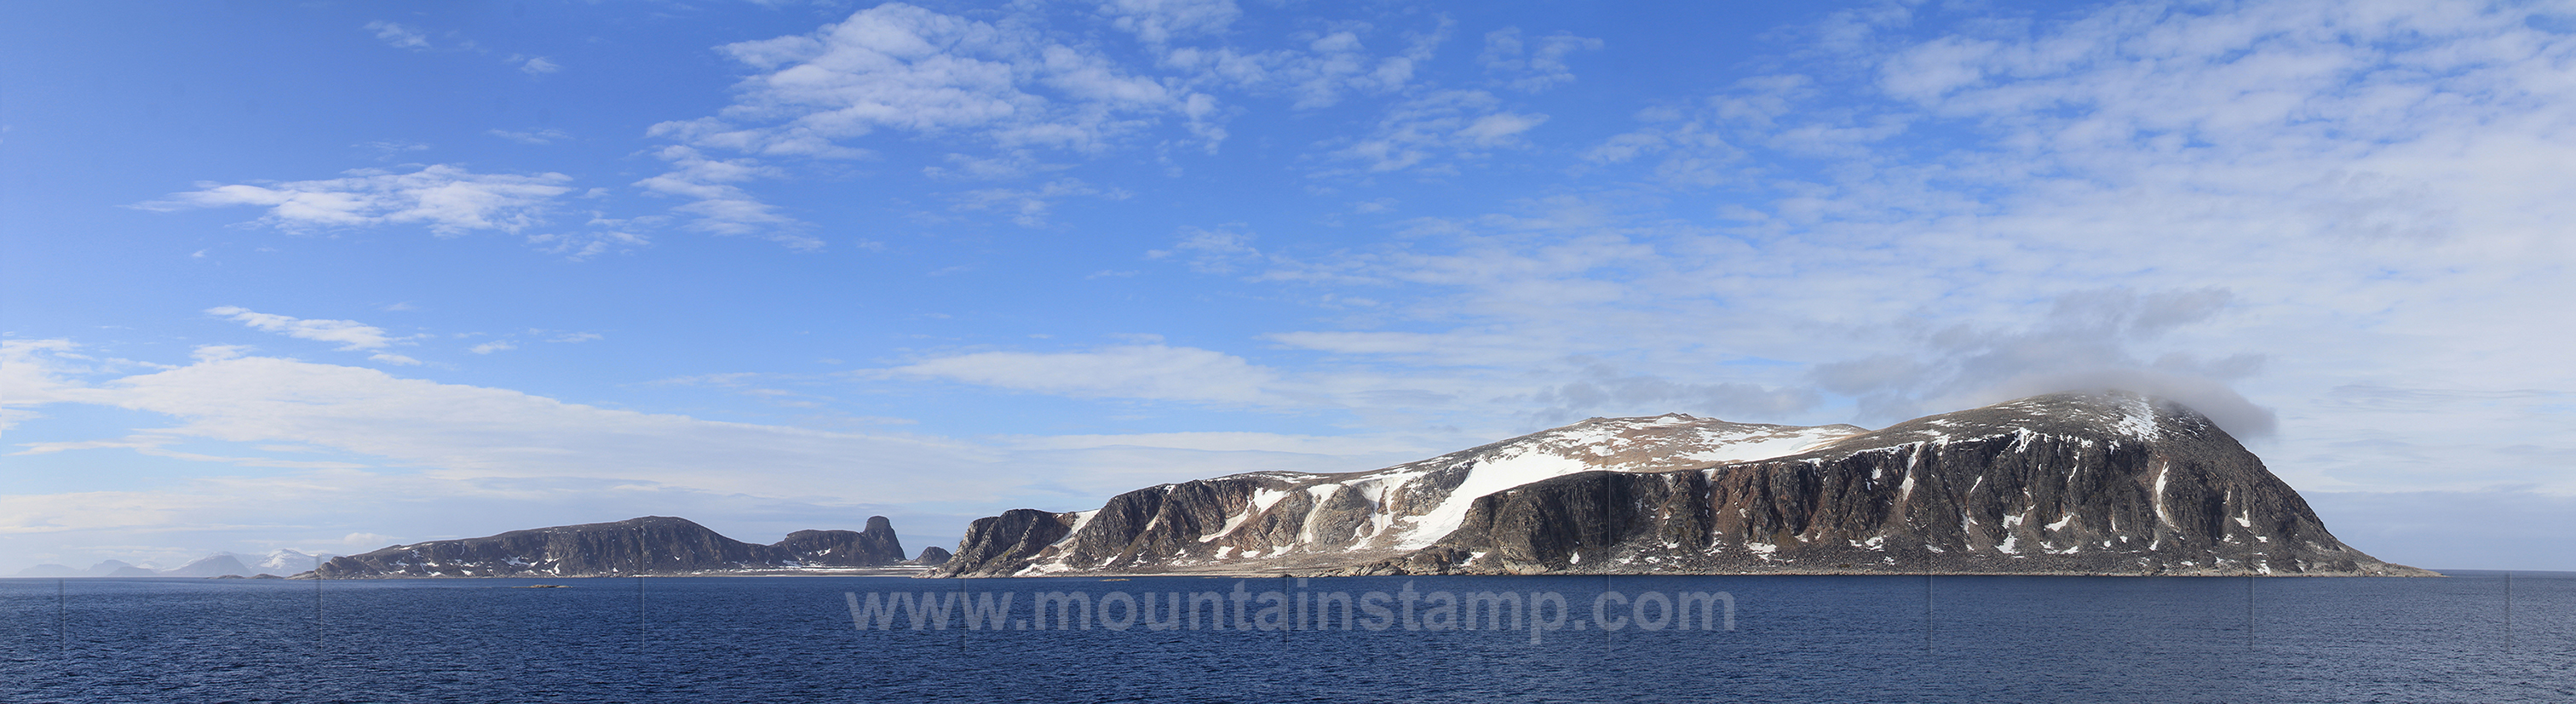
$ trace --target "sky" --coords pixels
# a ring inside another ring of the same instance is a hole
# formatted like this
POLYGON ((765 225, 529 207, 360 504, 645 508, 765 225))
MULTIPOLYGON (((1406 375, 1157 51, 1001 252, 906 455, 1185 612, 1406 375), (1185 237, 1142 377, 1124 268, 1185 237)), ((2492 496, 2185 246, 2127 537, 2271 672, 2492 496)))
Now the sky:
POLYGON ((2060 389, 2121 387, 2172 397, 2219 419, 2352 545, 2389 561, 2434 568, 2576 569, 2576 275, 2576 3, 2447 1, 1650 3, 1109 0, 1102 2, 8 3, 0 23, 0 570, 116 559, 172 566, 215 552, 359 552, 393 544, 648 515, 680 515, 750 543, 889 515, 910 550, 954 543, 969 520, 1012 508, 1084 510, 1129 489, 1250 470, 1369 470, 1594 417, 1686 413, 1738 422, 1872 426, 2060 389))

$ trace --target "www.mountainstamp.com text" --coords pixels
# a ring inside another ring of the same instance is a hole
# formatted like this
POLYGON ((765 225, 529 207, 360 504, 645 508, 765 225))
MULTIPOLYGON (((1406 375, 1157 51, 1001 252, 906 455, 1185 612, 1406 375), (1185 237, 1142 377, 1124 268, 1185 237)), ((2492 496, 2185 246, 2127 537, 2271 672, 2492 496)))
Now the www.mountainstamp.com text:
POLYGON ((1418 590, 1410 580, 1396 591, 1310 591, 1300 578, 1295 589, 1255 591, 1248 580, 1235 581, 1230 591, 1106 591, 1034 591, 1024 603, 1017 592, 914 591, 845 593, 852 624, 859 630, 1143 630, 1278 631, 1525 631, 1531 644, 1541 643, 1546 633, 1571 630, 1735 630, 1736 600, 1729 592, 1602 592, 1585 603, 1572 603, 1559 591, 1418 590))

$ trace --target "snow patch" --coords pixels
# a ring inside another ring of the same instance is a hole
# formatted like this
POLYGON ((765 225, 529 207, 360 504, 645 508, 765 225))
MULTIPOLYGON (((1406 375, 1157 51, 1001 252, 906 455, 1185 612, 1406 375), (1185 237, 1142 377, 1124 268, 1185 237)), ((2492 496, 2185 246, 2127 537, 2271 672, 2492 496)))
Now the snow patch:
POLYGON ((1554 477, 1592 470, 1588 464, 1574 459, 1529 449, 1508 452, 1468 465, 1468 476, 1433 509, 1414 519, 1412 530, 1398 546, 1402 551, 1426 548, 1459 528, 1473 501, 1477 498, 1510 488, 1554 477))
POLYGON ((2157 414, 2152 402, 2142 396, 2122 395, 2120 399, 2121 403, 2122 417, 2113 422, 2113 427, 2125 434, 2143 440, 2151 441, 2160 437, 2160 430, 2157 423, 2157 414))
POLYGON ((2170 514, 2166 502, 2166 490, 2170 467, 2169 462, 2159 462, 2154 489, 2155 509, 2159 519, 2166 526, 2179 527, 2170 514))

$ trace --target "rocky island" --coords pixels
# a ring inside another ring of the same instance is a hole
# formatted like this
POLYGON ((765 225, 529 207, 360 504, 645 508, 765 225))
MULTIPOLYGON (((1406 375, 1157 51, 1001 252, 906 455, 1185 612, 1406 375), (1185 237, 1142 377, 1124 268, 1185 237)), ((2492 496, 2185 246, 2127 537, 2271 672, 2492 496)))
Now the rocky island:
POLYGON ((622 521, 520 530, 485 537, 395 545, 363 554, 336 557, 293 579, 334 579, 456 577, 548 577, 824 574, 910 574, 923 568, 918 561, 908 561, 889 521, 881 516, 868 518, 865 531, 809 530, 792 533, 776 544, 760 545, 733 540, 684 518, 649 516, 622 521))
POLYGON ((1095 510, 1062 512, 1021 509, 974 521, 951 559, 924 577, 1216 574, 1357 575, 1534 574, 1981 574, 2433 576, 2429 571, 2381 562, 2336 540, 2297 493, 2212 420, 2175 402, 2121 391, 2051 394, 1916 419, 1875 431, 1847 425, 1808 427, 1736 423, 1677 414, 1636 418, 1599 418, 1395 467, 1343 474, 1260 472, 1161 485, 1120 494, 1095 510))

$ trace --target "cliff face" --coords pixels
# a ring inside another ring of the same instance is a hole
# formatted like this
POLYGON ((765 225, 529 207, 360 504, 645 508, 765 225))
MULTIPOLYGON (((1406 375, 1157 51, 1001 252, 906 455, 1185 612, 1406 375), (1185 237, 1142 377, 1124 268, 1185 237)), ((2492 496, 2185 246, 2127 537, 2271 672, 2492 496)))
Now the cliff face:
POLYGON ((305 576, 327 579, 410 577, 551 577, 697 573, 702 572, 890 565, 903 561, 901 546, 886 518, 871 517, 866 531, 798 531, 776 545, 758 545, 733 540, 693 522, 673 517, 644 517, 623 521, 513 531, 487 537, 398 545, 362 554, 333 558, 305 576))
POLYGON ((1853 426, 1803 427, 1736 423, 1673 414, 1647 418, 1598 419, 1375 471, 1335 474, 1264 472, 1163 485, 1121 494, 1096 511, 1057 513, 1023 509, 976 521, 949 562, 930 572, 931 576, 1000 576, 1081 573, 1234 572, 1256 569, 1322 570, 1420 551, 1458 529, 1477 496, 1542 479, 1591 471, 1653 472, 1783 454, 1865 431, 1853 426))
POLYGON ((1602 419, 1395 468, 1351 475, 1252 474, 1157 487, 1121 495, 1098 511, 1059 514, 1016 510, 1020 539, 1008 550, 987 550, 974 530, 941 575, 965 576, 1256 571, 1306 574, 1789 573, 2428 574, 2381 562, 2337 542, 2296 494, 2223 430, 2189 409, 2130 393, 2050 395, 1909 421, 1874 433, 1847 426, 1809 429, 1662 418, 1602 419), (1751 428, 1800 442, 1755 443, 1767 456, 1712 459, 1713 451, 1677 458, 1676 444, 1637 429, 1674 426, 1751 428), (1609 459, 1575 472, 1477 473, 1536 455, 1609 459))

